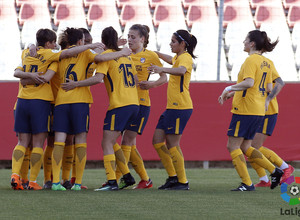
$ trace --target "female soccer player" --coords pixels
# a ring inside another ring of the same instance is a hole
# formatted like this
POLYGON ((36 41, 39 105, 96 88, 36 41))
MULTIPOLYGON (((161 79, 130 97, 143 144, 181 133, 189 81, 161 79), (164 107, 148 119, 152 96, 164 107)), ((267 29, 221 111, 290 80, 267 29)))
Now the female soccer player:
MULTIPOLYGON (((97 67, 95 76, 85 80, 76 82, 71 80, 67 83, 63 84, 63 88, 68 91, 77 87, 79 88, 94 85, 101 82, 103 78, 109 98, 109 107, 104 120, 102 146, 104 157, 103 159, 107 177, 107 183, 94 191, 102 191, 119 190, 116 179, 115 168, 115 163, 116 161, 113 146, 118 138, 124 130, 126 130, 135 119, 139 110, 139 105, 136 84, 136 71, 133 63, 130 57, 125 56, 112 60, 100 63, 97 67)), ((118 44, 118 39, 117 32, 111 27, 106 27, 102 33, 102 42, 106 46, 107 50, 100 55, 107 55, 116 51, 120 51, 118 44)), ((130 173, 122 151, 120 153, 124 159, 122 167, 120 167, 122 173, 124 174, 123 179, 125 183, 125 187, 132 185, 136 182, 130 173)))
MULTIPOLYGON (((267 137, 272 135, 274 129, 277 121, 278 111, 278 103, 276 97, 284 86, 284 83, 278 73, 275 70, 272 75, 273 85, 273 89, 269 96, 270 98, 274 97, 269 104, 268 109, 262 123, 257 132, 252 142, 252 146, 258 150, 272 163, 278 167, 283 170, 284 173, 281 179, 280 183, 284 182, 293 173, 294 169, 291 165, 289 165, 283 160, 273 151, 263 146, 263 144, 267 138, 267 137)), ((252 160, 248 160, 259 176, 260 182, 256 184, 255 183, 255 187, 270 187, 271 184, 264 169, 258 165, 252 160)))
POLYGON ((191 59, 196 57, 193 53, 195 47, 197 43, 197 39, 195 37, 185 30, 177 30, 172 36, 170 45, 172 52, 177 54, 173 58, 167 54, 158 53, 159 57, 169 64, 173 64, 172 68, 168 68, 151 65, 147 70, 157 73, 166 73, 170 74, 167 92, 167 108, 160 117, 153 137, 153 144, 169 176, 165 184, 159 187, 159 189, 184 190, 188 190, 189 186, 185 171, 184 162, 184 158, 180 146, 180 140, 184 129, 193 111, 193 106, 189 91, 189 86, 191 75, 193 61, 191 59))
POLYGON ((11 185, 13 189, 23 189, 21 184, 19 175, 21 166, 24 159, 24 155, 32 136, 33 149, 30 159, 31 168, 30 173, 30 180, 28 188, 29 189, 37 190, 42 188, 35 182, 41 167, 43 151, 43 145, 49 129, 48 124, 49 124, 50 102, 53 101, 53 96, 50 84, 47 84, 54 74, 53 62, 62 59, 73 56, 87 49, 100 45, 100 44, 75 48, 71 50, 60 51, 54 50, 56 43, 56 34, 52 30, 46 29, 41 29, 36 33, 39 50, 36 57, 30 57, 28 48, 22 52, 22 63, 15 71, 14 76, 21 79, 28 79, 37 84, 33 85, 20 86, 17 103, 15 118, 15 124, 14 129, 18 134, 18 143, 13 152, 12 159, 12 168, 11 185))
POLYGON ((223 104, 224 101, 233 96, 232 108, 231 112, 233 113, 231 122, 227 133, 228 137, 227 147, 230 153, 234 165, 242 181, 241 185, 231 191, 254 191, 255 189, 250 178, 243 153, 250 159, 270 172, 272 178, 271 189, 273 189, 279 184, 283 171, 275 166, 259 151, 251 146, 252 140, 265 115, 265 111, 272 97, 267 96, 267 92, 272 90, 272 75, 276 70, 272 61, 261 55, 265 52, 270 52, 274 49, 278 42, 278 40, 272 43, 265 32, 257 30, 249 32, 244 41, 244 51, 248 53, 249 57, 244 62, 239 73, 237 84, 226 87, 218 99, 219 103, 223 104))
MULTIPOLYGON (((144 165, 142 158, 139 153, 136 147, 136 138, 137 134, 141 135, 146 125, 150 112, 150 102, 149 89, 157 87, 167 82, 167 78, 165 73, 160 73, 160 78, 155 81, 148 81, 150 76, 147 69, 151 64, 153 64, 161 67, 162 65, 157 54, 155 52, 147 50, 146 48, 149 41, 149 32, 150 30, 148 26, 139 24, 135 24, 130 27, 128 35, 128 43, 129 47, 132 51, 131 57, 134 63, 139 83, 137 88, 140 107, 139 111, 138 116, 135 121, 131 123, 131 125, 124 133, 122 139, 121 147, 127 162, 131 161, 133 167, 140 177, 141 179, 137 186, 133 187, 136 189, 151 188, 153 184, 146 171, 144 165)), ((122 188, 122 184, 124 183, 122 178, 118 187, 122 188)), ((117 180, 118 178, 118 171, 117 173, 117 180)), ((114 146, 115 148, 119 146, 114 146)))

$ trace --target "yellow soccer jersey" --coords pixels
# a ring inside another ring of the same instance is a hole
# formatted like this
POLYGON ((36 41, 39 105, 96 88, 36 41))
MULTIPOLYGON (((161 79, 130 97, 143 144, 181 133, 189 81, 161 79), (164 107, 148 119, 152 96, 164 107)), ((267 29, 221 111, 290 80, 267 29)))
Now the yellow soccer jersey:
MULTIPOLYGON (((67 78, 76 81, 86 80, 87 76, 87 67, 89 63, 93 62, 95 57, 98 54, 92 50, 87 50, 73 57, 61 60, 59 63, 58 69, 60 81, 60 83, 65 83, 67 78)), ((93 103, 93 99, 89 87, 78 87, 74 89, 67 92, 60 87, 59 87, 55 103, 56 106, 61 104, 80 103, 93 103)))
MULTIPOLYGON (((276 96, 275 98, 273 98, 269 104, 268 109, 268 111, 264 114, 268 115, 270 115, 277 114, 279 111, 278 104, 276 96)), ((274 67, 272 74, 273 88, 275 84, 275 80, 280 77, 276 69, 274 67)))
POLYGON ((272 82, 272 74, 274 67, 272 61, 263 56, 256 54, 251 54, 245 61, 242 65, 239 73, 237 83, 243 82, 242 81, 247 78, 251 78, 254 79, 254 86, 243 91, 236 91, 234 97, 233 96, 232 108, 231 112, 235 114, 246 115, 252 115, 265 116, 265 99, 267 95, 266 88, 267 84, 272 82))
MULTIPOLYGON (((109 98, 109 106, 108 110, 130 105, 139 105, 136 82, 135 83, 134 77, 137 73, 135 69, 134 64, 131 57, 121 57, 121 58, 99 63, 96 70, 97 73, 101 73, 105 75, 104 81, 109 98)), ((110 49, 103 52, 102 54, 111 52, 115 51, 110 49)))
POLYGON ((190 96, 189 89, 189 85, 191 77, 192 65, 193 63, 192 58, 190 54, 186 52, 184 52, 184 53, 178 56, 177 55, 173 57, 172 61, 173 65, 173 68, 177 68, 181 66, 185 67, 187 71, 186 72, 183 76, 180 76, 170 75, 168 84, 167 95, 167 109, 191 109, 193 108, 193 104, 190 96))
MULTIPOLYGON (((131 57, 135 65, 136 70, 137 72, 138 80, 141 81, 148 81, 149 77, 149 74, 147 69, 151 64, 156 65, 161 67, 162 65, 157 54, 155 52, 147 50, 148 49, 143 49, 142 51, 136 54, 132 54, 131 57)), ((150 103, 149 90, 143 90, 139 88, 141 87, 137 87, 138 91, 139 103, 141 105, 148 106, 152 105, 150 103)))
MULTIPOLYGON (((37 52, 37 57, 31 57, 29 54, 29 49, 25 49, 22 53, 22 63, 17 68, 25 72, 43 72, 44 75, 49 67, 49 69, 52 69, 48 66, 54 61, 59 61, 59 56, 60 58, 61 51, 48 49, 44 49, 43 47, 39 47, 39 49, 37 52)), ((28 85, 24 86, 20 85, 19 93, 18 94, 18 98, 27 99, 39 99, 49 101, 53 101, 53 96, 50 84, 49 83, 45 83, 40 85, 28 85)), ((55 70, 55 68, 51 70, 55 70)))

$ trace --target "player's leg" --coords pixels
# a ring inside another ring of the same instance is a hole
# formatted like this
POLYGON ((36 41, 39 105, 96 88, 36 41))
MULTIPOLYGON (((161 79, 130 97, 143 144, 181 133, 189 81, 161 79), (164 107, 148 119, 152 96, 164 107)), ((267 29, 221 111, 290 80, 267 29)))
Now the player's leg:
POLYGON ((73 185, 69 179, 70 177, 70 173, 73 165, 74 151, 75 153, 74 146, 74 135, 67 135, 63 156, 62 165, 62 181, 63 181, 62 185, 67 189, 71 189, 72 185, 73 185))

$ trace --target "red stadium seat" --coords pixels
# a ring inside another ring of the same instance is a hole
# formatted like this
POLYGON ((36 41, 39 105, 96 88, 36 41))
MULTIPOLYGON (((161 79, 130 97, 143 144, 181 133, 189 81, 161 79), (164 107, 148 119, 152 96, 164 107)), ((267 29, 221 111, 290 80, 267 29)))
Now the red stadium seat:
POLYGON ((142 4, 148 5, 148 0, 116 0, 117 7, 119 8, 123 8, 124 5, 127 4, 131 5, 142 4))
POLYGON ((300 0, 283 0, 282 2, 285 9, 287 9, 291 7, 292 6, 300 6, 300 0))
POLYGON ((288 21, 289 27, 294 27, 295 23, 300 23, 300 5, 298 6, 291 6, 291 7, 288 12, 287 21, 288 21))
POLYGON ((169 5, 165 4, 167 5, 157 5, 154 11, 153 18, 153 23, 155 27, 159 26, 160 22, 180 22, 185 21, 185 17, 181 5, 169 5))
POLYGON ((169 4, 178 5, 176 4, 180 5, 181 4, 181 0, 149 0, 149 4, 152 9, 156 7, 157 5, 162 4, 169 4))
POLYGON ((283 8, 282 6, 274 5, 267 5, 269 6, 263 5, 259 5, 256 10, 254 17, 254 20, 257 27, 260 27, 262 23, 273 23, 275 22, 286 23, 286 20, 283 8))
POLYGON ((148 4, 135 4, 133 5, 129 4, 125 4, 122 9, 121 11, 120 18, 121 25, 124 26, 127 22, 131 22, 142 23, 140 22, 147 24, 151 23, 151 19, 152 19, 150 11, 148 4))
POLYGON ((217 21, 218 19, 217 13, 215 7, 210 5, 190 5, 188 9, 186 18, 188 27, 192 27, 193 23, 196 22, 204 22, 217 21))
POLYGON ((0 19, 1 21, 12 22, 17 22, 17 15, 14 3, 14 0, 1 0, 0 3, 0 19))
POLYGON ((67 21, 71 21, 75 23, 76 21, 81 20, 79 21, 85 20, 85 16, 84 11, 82 5, 81 6, 68 3, 58 3, 55 9, 54 16, 54 25, 59 25, 60 21, 64 21, 63 20, 67 21))
POLYGON ((19 15, 19 24, 22 25, 23 25, 25 21, 32 21, 45 22, 50 23, 51 21, 51 19, 48 7, 48 3, 44 1, 38 1, 40 2, 34 1, 33 3, 33 1, 30 3, 23 3, 20 8, 19 15))
POLYGON ((228 24, 233 22, 248 23, 253 22, 253 20, 250 8, 249 6, 245 6, 235 5, 234 4, 230 5, 229 4, 224 6, 224 15, 223 26, 226 27, 227 27, 228 24))
POLYGON ((100 3, 96 4, 91 4, 88 10, 87 19, 88 25, 92 25, 94 21, 107 22, 115 23, 119 23, 119 17, 116 6, 114 5, 108 5, 100 3))

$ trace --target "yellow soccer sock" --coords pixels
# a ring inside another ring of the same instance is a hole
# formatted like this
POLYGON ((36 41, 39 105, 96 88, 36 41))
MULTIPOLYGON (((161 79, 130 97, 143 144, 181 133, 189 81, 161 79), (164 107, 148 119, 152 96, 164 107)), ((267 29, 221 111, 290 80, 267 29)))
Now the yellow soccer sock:
POLYGON ((83 175, 86 163, 87 155, 87 145, 86 143, 83 143, 79 144, 75 144, 75 156, 76 174, 76 178, 75 183, 77 184, 81 184, 82 182, 83 175))
MULTIPOLYGON (((71 173, 72 178, 76 178, 76 169, 75 156, 73 152, 73 158, 72 167, 72 175, 71 173)), ((73 151, 74 153, 75 151, 75 145, 73 145, 73 151)))
POLYGON ((130 157, 130 161, 131 161, 133 167, 138 175, 140 176, 141 180, 149 181, 149 177, 144 166, 144 164, 143 160, 136 147, 136 145, 133 145, 131 149, 130 157))
POLYGON ((59 183, 60 181, 60 172, 62 164, 62 160, 64 149, 65 143, 61 142, 55 142, 52 156, 52 165, 53 179, 53 183, 59 183))
POLYGON ((106 172, 107 180, 116 180, 115 170, 116 166, 116 161, 115 154, 111 154, 107 155, 104 155, 103 159, 104 163, 104 165, 106 172))
POLYGON ((257 175, 261 178, 267 175, 265 169, 260 166, 254 162, 254 160, 250 158, 248 158, 248 160, 253 169, 256 171, 257 175))
POLYGON ((259 151, 272 163, 279 167, 282 165, 283 161, 275 152, 267 148, 262 146, 262 147, 259 148, 259 151))
POLYGON ((30 163, 30 176, 29 180, 32 181, 36 181, 38 175, 40 171, 43 160, 43 148, 35 147, 34 147, 31 154, 30 163))
POLYGON ((154 148, 155 148, 160 158, 163 165, 167 172, 169 177, 175 176, 177 175, 174 167, 170 153, 165 144, 166 143, 156 143, 158 144, 154 144, 154 148))
MULTIPOLYGON (((125 159, 127 163, 127 167, 128 166, 129 158, 130 158, 131 146, 123 145, 121 145, 121 148, 123 152, 125 159)), ((116 170, 116 179, 119 180, 122 175, 122 173, 117 165, 116 170)), ((119 146, 117 142, 114 146, 114 151, 118 150, 118 146, 119 146)))
POLYGON ((116 161, 116 164, 118 168, 122 174, 123 175, 124 175, 130 172, 128 166, 128 159, 126 162, 126 159, 124 155, 123 151, 119 145, 120 144, 116 144, 112 147, 114 148, 115 157, 116 161))
POLYGON ((71 169, 73 164, 73 151, 74 145, 67 145, 69 146, 65 146, 63 155, 62 164, 62 180, 65 181, 69 180, 70 174, 71 169))
POLYGON ((26 148, 25 147, 20 145, 16 145, 13 151, 12 158, 12 174, 15 174, 20 175, 20 171, 24 158, 26 150, 26 148))
POLYGON ((169 151, 170 152, 174 167, 176 171, 178 179, 178 182, 182 183, 186 183, 188 182, 186 176, 184 164, 184 158, 181 150, 179 146, 177 146, 170 148, 169 151))
POLYGON ((24 180, 25 181, 29 180, 28 179, 28 176, 30 160, 32 149, 31 147, 27 147, 25 153, 22 165, 20 171, 20 178, 24 180))
POLYGON ((46 183, 47 181, 51 181, 52 167, 52 157, 53 147, 49 146, 46 146, 46 147, 44 151, 43 169, 44 171, 44 182, 46 183))
POLYGON ((230 154, 232 158, 232 162, 235 168, 243 183, 249 186, 252 185, 252 182, 249 175, 247 168, 246 162, 243 154, 241 150, 242 149, 234 149, 230 154))
POLYGON ((275 168, 275 167, 260 151, 252 147, 249 147, 245 154, 249 159, 253 159, 254 162, 263 168, 268 170, 270 173, 274 172, 275 168))

